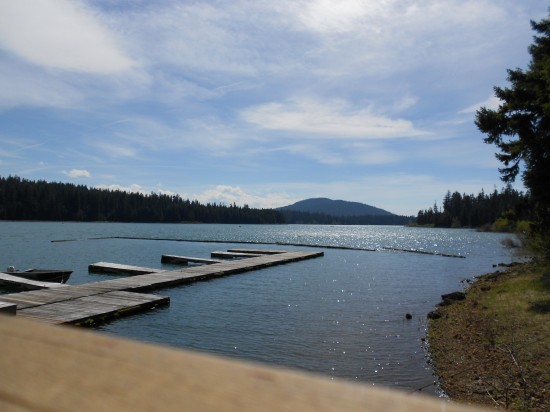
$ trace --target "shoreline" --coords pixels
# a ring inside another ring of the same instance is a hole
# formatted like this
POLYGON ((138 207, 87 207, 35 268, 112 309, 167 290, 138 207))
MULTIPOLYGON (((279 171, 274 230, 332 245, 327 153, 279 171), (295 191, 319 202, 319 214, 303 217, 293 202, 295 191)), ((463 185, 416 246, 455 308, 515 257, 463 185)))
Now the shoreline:
POLYGON ((451 400, 471 404, 519 410, 542 411, 550 410, 550 292, 550 273, 547 267, 535 262, 514 265, 505 270, 478 276, 465 292, 446 299, 429 315, 427 340, 434 372, 438 378, 440 387, 451 400))

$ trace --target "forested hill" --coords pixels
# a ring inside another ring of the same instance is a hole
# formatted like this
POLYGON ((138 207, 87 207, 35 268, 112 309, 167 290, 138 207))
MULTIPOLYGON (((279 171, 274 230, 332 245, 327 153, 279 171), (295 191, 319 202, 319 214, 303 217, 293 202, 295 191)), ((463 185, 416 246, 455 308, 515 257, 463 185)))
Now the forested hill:
POLYGON ((276 210, 285 211, 289 210, 301 212, 318 213, 333 216, 360 216, 364 215, 379 216, 389 216, 393 214, 385 210, 361 203, 339 200, 334 200, 326 198, 312 198, 297 202, 291 205, 279 208, 276 210))
POLYGON ((307 199, 288 206, 283 207, 276 209, 284 215, 285 223, 318 224, 364 225, 407 225, 412 219, 411 217, 396 215, 384 210, 368 205, 356 202, 352 202, 322 198, 316 198, 314 199, 307 199))
POLYGON ((253 209, 246 206, 242 207, 211 204, 203 205, 196 201, 185 200, 178 196, 159 195, 152 193, 148 195, 90 188, 85 186, 66 183, 51 183, 43 181, 31 181, 11 176, 7 178, 0 177, 0 220, 86 221, 139 222, 164 223, 195 222, 210 223, 283 223, 283 215, 271 209, 253 209))

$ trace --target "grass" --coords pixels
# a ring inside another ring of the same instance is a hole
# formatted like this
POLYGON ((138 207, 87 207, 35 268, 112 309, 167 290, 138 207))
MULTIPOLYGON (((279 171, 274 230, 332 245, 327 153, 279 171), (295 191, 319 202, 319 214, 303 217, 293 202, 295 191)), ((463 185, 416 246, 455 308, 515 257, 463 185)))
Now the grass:
POLYGON ((437 309, 441 318, 429 322, 428 340, 433 361, 443 389, 454 400, 515 410, 550 411, 550 269, 534 262, 511 268, 504 272, 481 276, 467 291, 466 299, 437 309))

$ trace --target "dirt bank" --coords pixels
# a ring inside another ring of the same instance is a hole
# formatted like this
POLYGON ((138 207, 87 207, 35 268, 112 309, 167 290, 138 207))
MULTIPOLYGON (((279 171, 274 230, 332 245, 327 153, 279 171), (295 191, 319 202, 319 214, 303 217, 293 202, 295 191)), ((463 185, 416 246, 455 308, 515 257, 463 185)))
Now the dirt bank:
POLYGON ((451 399, 463 402, 518 410, 541 411, 550 411, 550 269, 539 264, 530 263, 511 267, 505 271, 481 276, 468 289, 465 296, 446 300, 446 304, 437 308, 428 324, 428 341, 436 372, 440 379, 442 387, 451 399))

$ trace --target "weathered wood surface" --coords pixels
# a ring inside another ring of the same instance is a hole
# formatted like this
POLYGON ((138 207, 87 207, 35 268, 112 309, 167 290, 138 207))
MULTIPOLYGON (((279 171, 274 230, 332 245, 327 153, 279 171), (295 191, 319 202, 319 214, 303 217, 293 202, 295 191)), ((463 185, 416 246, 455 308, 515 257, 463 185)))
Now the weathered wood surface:
POLYGON ((85 296, 79 298, 26 308, 18 311, 16 316, 39 320, 46 323, 59 324, 63 323, 68 324, 79 324, 85 322, 91 322, 95 323, 115 317, 124 315, 160 306, 169 304, 169 298, 147 294, 117 291, 85 296))
POLYGON ((61 287, 65 287, 66 285, 61 283, 51 282, 45 282, 32 280, 2 272, 0 272, 0 284, 8 286, 12 286, 27 290, 44 289, 56 288, 61 287))
POLYGON ((259 249, 241 248, 237 248, 235 249, 228 249, 228 252, 240 253, 255 254, 262 255, 266 254, 268 255, 272 254, 287 253, 287 251, 285 250, 273 250, 259 249))
POLYGON ((161 257, 161 263, 172 263, 185 265, 189 263, 212 264, 222 262, 219 260, 203 258, 199 258, 183 256, 171 255, 164 255, 164 253, 161 257))
POLYGON ((99 273, 116 274, 138 275, 143 274, 156 273, 164 271, 161 269, 148 268, 144 267, 113 263, 105 262, 98 262, 89 265, 88 270, 91 272, 99 273))
POLYGON ((0 409, 4 412, 35 412, 39 411, 64 412, 115 411, 119 412, 164 411, 244 412, 261 411, 282 411, 321 412, 329 411, 364 412, 481 412, 481 410, 453 403, 442 399, 410 394, 292 371, 272 368, 196 353, 118 339, 81 329, 47 325, 9 316, 0 316, 0 371, 0 409))
MULTIPOLYGON (((295 251, 282 254, 264 255, 247 259, 225 261, 215 264, 190 267, 171 271, 164 271, 128 277, 112 279, 80 285, 66 285, 62 288, 37 290, 4 295, 0 295, 0 302, 17 304, 17 315, 33 318, 50 323, 74 323, 85 324, 87 320, 98 322, 103 321, 115 316, 120 316, 161 304, 167 304, 166 298, 151 296, 150 301, 136 304, 135 299, 127 299, 122 297, 120 305, 114 308, 108 305, 104 298, 111 299, 114 295, 103 296, 108 293, 119 292, 144 292, 212 278, 250 271, 275 265, 323 256, 323 252, 311 252, 295 251), (102 303, 103 302, 104 312, 101 312, 102 303)), ((107 265, 116 265, 103 262, 107 265)))
POLYGON ((12 303, 4 302, 0 302, 0 313, 5 314, 10 314, 15 315, 17 307, 17 305, 12 303))
POLYGON ((239 253, 235 252, 215 251, 210 253, 212 257, 217 257, 226 259, 241 258, 246 258, 264 256, 261 254, 248 253, 242 252, 239 253))

